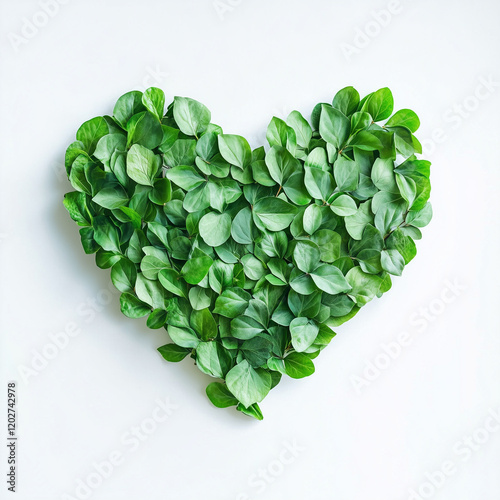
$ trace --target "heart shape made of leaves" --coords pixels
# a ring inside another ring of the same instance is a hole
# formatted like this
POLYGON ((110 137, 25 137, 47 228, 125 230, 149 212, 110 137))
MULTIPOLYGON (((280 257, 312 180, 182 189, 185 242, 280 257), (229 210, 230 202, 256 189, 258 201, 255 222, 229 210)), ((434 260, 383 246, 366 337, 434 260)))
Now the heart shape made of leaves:
POLYGON ((196 100, 176 96, 165 112, 165 94, 158 88, 129 92, 118 99, 111 116, 96 117, 82 124, 65 154, 65 167, 74 191, 66 194, 63 203, 79 227, 84 252, 95 255, 99 268, 111 268, 111 281, 121 293, 121 311, 130 318, 147 317, 148 328, 166 328, 172 342, 157 349, 167 361, 180 361, 190 354, 201 371, 220 380, 207 386, 207 397, 219 408, 232 406, 246 414, 262 420, 259 404, 284 375, 298 379, 314 373, 313 360, 335 335, 332 328, 352 318, 365 303, 391 289, 391 275, 399 276, 416 253, 415 240, 421 237, 420 228, 428 224, 432 215, 430 202, 430 162, 416 158, 422 147, 413 134, 420 125, 417 115, 407 108, 393 114, 393 95, 387 87, 362 98, 352 86, 337 92, 331 104, 321 103, 314 108, 309 122, 296 110, 284 121, 274 116, 265 134, 270 147, 252 149, 242 136, 225 134, 211 120, 210 110, 196 100))

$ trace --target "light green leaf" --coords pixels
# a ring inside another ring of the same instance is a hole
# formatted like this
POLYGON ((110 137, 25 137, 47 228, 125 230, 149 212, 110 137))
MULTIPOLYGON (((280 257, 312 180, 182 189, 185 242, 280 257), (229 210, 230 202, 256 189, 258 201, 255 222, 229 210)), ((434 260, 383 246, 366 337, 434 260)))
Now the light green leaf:
POLYGON ((334 176, 337 186, 340 191, 353 191, 357 189, 359 180, 359 167, 357 163, 341 155, 334 163, 334 176))
POLYGON ((242 169, 248 166, 251 161, 251 149, 249 144, 246 139, 238 135, 222 134, 218 136, 218 143, 221 155, 228 162, 232 165, 234 165, 242 169))
POLYGON ((285 367, 286 374, 290 377, 296 379, 304 378, 313 374, 315 370, 314 364, 310 358, 306 355, 302 353, 298 352, 292 352, 284 359, 285 367))
POLYGON ((303 221, 303 226, 305 231, 310 235, 314 234, 318 230, 321 225, 322 221, 322 215, 321 210, 318 205, 314 204, 310 204, 304 212, 303 221))
POLYGON ((206 391, 207 396, 214 406, 221 408, 225 408, 238 405, 238 400, 234 396, 229 390, 225 384, 217 382, 213 382, 207 386, 206 391))
POLYGON ((338 151, 343 146, 349 137, 350 127, 350 121, 342 112, 335 108, 327 105, 322 105, 322 108, 320 117, 319 130, 321 136, 326 142, 332 144, 338 151))
POLYGON ((342 273, 337 267, 327 264, 323 264, 316 268, 311 274, 311 276, 314 282, 319 289, 333 295, 349 291, 351 287, 342 273))
POLYGON ((415 133, 420 126, 420 121, 416 113, 409 109, 401 109, 389 118, 385 125, 387 127, 391 127, 400 126, 408 128, 411 132, 415 133))
POLYGON ((131 261, 125 258, 122 258, 116 263, 112 266, 111 271, 111 279, 115 287, 122 292, 133 292, 137 276, 136 267, 131 261))
POLYGON ((296 265, 299 269, 305 273, 310 273, 319 266, 320 258, 320 251, 317 245, 311 241, 298 241, 295 246, 293 254, 293 258, 296 265))
POLYGON ((403 256, 395 249, 389 249, 381 251, 381 264, 383 269, 392 275, 401 276, 405 263, 403 256))
POLYGON ((195 310, 191 313, 190 320, 190 325, 196 333, 200 336, 203 341, 207 341, 211 339, 215 339, 217 336, 217 324, 214 319, 210 310, 207 308, 200 310, 195 310))
POLYGON ((333 212, 338 215, 345 217, 353 215, 356 213, 357 209, 356 203, 352 197, 348 195, 341 195, 331 202, 330 207, 333 212))
POLYGON ((194 99, 176 96, 174 97, 173 112, 174 119, 180 130, 186 135, 198 137, 207 129, 211 119, 211 113, 204 105, 194 99))
POLYGON ((78 130, 76 134, 76 139, 82 143, 83 143, 85 150, 89 155, 93 154, 97 144, 101 138, 108 134, 109 134, 109 128, 106 120, 102 117, 97 117, 83 123, 78 130))
POLYGON ((289 327, 290 329, 292 345, 297 352, 303 352, 314 343, 319 331, 318 325, 313 320, 303 317, 293 319, 289 327))
POLYGON ((202 217, 199 223, 199 227, 200 235, 206 244, 212 247, 218 247, 227 241, 231 234, 231 218, 227 213, 219 214, 211 212, 202 217))
POLYGON ((154 186, 154 178, 158 171, 160 164, 159 158, 150 150, 138 144, 134 144, 127 154, 127 164, 126 162, 127 173, 129 177, 139 184, 144 185, 154 186))
POLYGON ((148 110, 151 113, 158 118, 160 122, 164 114, 165 96, 164 92, 160 88, 152 87, 147 89, 144 93, 142 97, 142 101, 144 105, 148 110))
POLYGON ((228 288, 222 292, 222 293, 217 299, 215 305, 214 313, 230 318, 234 318, 244 313, 248 305, 251 295, 247 292, 238 288, 228 288))
POLYGON ((230 370, 226 377, 226 384, 231 393, 247 408, 251 405, 259 402, 263 400, 270 390, 272 381, 271 376, 268 372, 262 369, 254 369, 245 359, 230 370))
POLYGON ((369 96, 366 100, 361 110, 369 113, 372 117, 374 122, 384 120, 390 117, 394 108, 394 102, 392 92, 387 88, 382 88, 369 96))
POLYGON ((297 211, 296 207, 279 198, 272 197, 261 198, 254 206, 253 211, 255 221, 257 225, 261 225, 271 231, 280 231, 286 229, 291 223, 297 211))
POLYGON ((188 288, 187 284, 179 273, 173 269, 162 269, 158 274, 159 281, 163 287, 170 292, 180 297, 187 298, 188 294, 188 288))
POLYGON ((204 279, 213 263, 213 259, 200 249, 199 248, 195 248, 189 260, 184 265, 181 270, 181 274, 186 282, 190 284, 197 284, 204 279))

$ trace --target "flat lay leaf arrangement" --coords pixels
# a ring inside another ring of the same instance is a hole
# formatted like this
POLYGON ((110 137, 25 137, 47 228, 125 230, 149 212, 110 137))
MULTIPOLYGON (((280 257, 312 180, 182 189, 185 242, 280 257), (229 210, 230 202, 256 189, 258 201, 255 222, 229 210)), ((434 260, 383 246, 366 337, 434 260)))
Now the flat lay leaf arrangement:
POLYGON ((283 376, 300 379, 315 372, 313 360, 335 335, 332 329, 353 317, 363 305, 391 289, 391 275, 398 276, 417 253, 414 240, 422 238, 420 228, 428 224, 432 215, 430 202, 430 162, 416 158, 422 147, 414 135, 420 123, 416 113, 405 108, 393 114, 393 95, 387 87, 362 98, 352 86, 337 92, 332 104, 320 103, 313 109, 310 122, 295 110, 284 120, 274 117, 267 128, 268 148, 253 149, 242 136, 223 133, 211 120, 211 112, 196 100, 177 96, 165 111, 165 95, 159 88, 129 92, 118 99, 111 116, 96 117, 84 123, 66 152, 65 165, 74 191, 66 194, 63 203, 79 227, 84 252, 95 255, 99 268, 111 268, 111 281, 121 293, 121 311, 130 318, 147 317, 148 328, 166 328, 172 342, 157 349, 166 360, 176 362, 190 356, 201 371, 219 380, 206 387, 209 399, 220 408, 232 406, 246 414, 262 420, 259 404, 283 376))

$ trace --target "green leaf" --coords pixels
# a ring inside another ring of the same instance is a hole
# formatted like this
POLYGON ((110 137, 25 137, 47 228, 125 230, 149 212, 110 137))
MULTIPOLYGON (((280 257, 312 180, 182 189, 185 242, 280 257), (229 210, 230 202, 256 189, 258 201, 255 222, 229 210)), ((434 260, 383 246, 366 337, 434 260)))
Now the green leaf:
POLYGON ((103 216, 95 217, 93 221, 94 237, 95 241, 105 250, 115 252, 121 254, 119 234, 117 229, 109 220, 109 219, 103 216))
POLYGON ((131 117, 145 110, 145 108, 142 102, 142 93, 138 91, 131 91, 121 96, 118 100, 113 110, 113 117, 121 126, 125 131, 127 127, 127 124, 131 117))
POLYGON ((260 421, 263 420, 263 416, 262 412, 259 407, 256 403, 252 405, 247 408, 243 405, 239 403, 236 409, 241 412, 248 416, 255 418, 260 421))
POLYGON ((357 240, 361 240, 363 232, 367 224, 373 223, 373 215, 371 211, 371 200, 361 203, 354 215, 345 218, 345 225, 348 232, 351 237, 357 240))
POLYGON ((298 241, 294 249, 293 254, 293 258, 296 265, 299 269, 305 273, 310 273, 318 267, 320 259, 320 251, 317 245, 311 241, 298 241))
POLYGON ((209 307, 211 303, 211 298, 210 291, 200 287, 192 287, 189 291, 189 299, 191 306, 194 310, 199 310, 204 309, 209 307))
POLYGON ((187 191, 189 191, 197 187, 203 183, 207 181, 205 178, 201 176, 195 168, 191 166, 183 166, 182 165, 168 169, 166 175, 168 179, 176 185, 187 191))
POLYGON ((421 210, 416 211, 410 210, 406 219, 407 224, 418 227, 424 227, 429 224, 429 223, 432 218, 433 213, 431 204, 427 203, 421 210))
POLYGON ((167 311, 162 309, 155 309, 149 315, 147 320, 147 324, 148 328, 154 329, 158 329, 164 326, 167 320, 167 311))
POLYGON ((251 149, 246 139, 238 135, 222 134, 218 136, 218 144, 222 157, 229 163, 242 169, 248 166, 251 161, 251 149))
POLYGON ((358 306, 363 306, 376 296, 382 282, 381 278, 377 276, 363 272, 360 267, 354 267, 347 273, 346 278, 347 282, 351 285, 352 289, 349 293, 349 296, 355 301, 358 306))
POLYGON ((173 342, 179 346, 186 348, 197 348, 200 343, 200 340, 197 336, 194 331, 189 328, 185 328, 177 327, 172 325, 168 325, 167 330, 169 335, 173 342))
POLYGON ((344 88, 338 92, 333 99, 332 106, 345 115, 348 116, 355 112, 359 104, 360 100, 360 96, 357 90, 350 86, 344 88))
POLYGON ((171 343, 160 347, 157 349, 164 359, 170 362, 179 362, 183 360, 191 351, 191 349, 179 346, 175 344, 171 343))
POLYGON ((126 152, 126 137, 122 134, 112 133, 104 136, 99 140, 94 151, 93 155, 100 160, 108 171, 111 169, 111 160, 115 152, 126 152))
POLYGON ((177 139, 171 147, 164 152, 164 163, 169 167, 175 167, 181 165, 191 165, 194 163, 196 155, 195 151, 196 145, 196 140, 188 139, 177 139))
POLYGON ((120 186, 115 186, 102 189, 92 199, 93 202, 105 208, 112 210, 120 207, 127 204, 129 200, 128 196, 124 189, 120 186))
POLYGON ((416 183, 412 178, 403 176, 402 174, 396 173, 396 181, 399 191, 401 195, 407 202, 409 207, 411 208, 416 197, 417 192, 416 189, 416 183))
POLYGON ((254 227, 252 219, 252 213, 250 207, 246 207, 241 210, 238 213, 235 217, 232 222, 231 229, 231 235, 234 240, 238 243, 245 245, 253 243, 253 235, 254 227))
POLYGON ((273 197, 267 197, 259 200, 253 207, 254 220, 257 225, 260 225, 271 231, 281 231, 285 229, 289 226, 297 212, 296 207, 279 198, 273 197))
POLYGON ((417 252, 415 243, 410 237, 405 235, 401 229, 397 229, 391 233, 386 242, 388 249, 395 249, 403 256, 405 264, 407 264, 415 257, 417 252))
POLYGON ((181 297, 187 298, 188 294, 188 288, 187 284, 179 273, 173 269, 162 269, 158 274, 158 278, 161 284, 165 289, 174 294, 181 297))
POLYGON ((246 315, 242 315, 235 318, 231 321, 231 335, 236 338, 241 340, 245 340, 252 339, 264 330, 263 326, 256 320, 246 315))
POLYGON ((217 324, 214 319, 210 310, 207 308, 200 310, 195 310, 191 313, 190 320, 190 324, 194 331, 200 336, 203 341, 206 341, 217 338, 217 324))
MULTIPOLYGON (((297 352, 303 352, 311 346, 318 335, 319 329, 318 325, 313 320, 303 317, 293 319, 289 327, 290 329, 292 345, 297 352)), ((286 364, 286 357, 285 362, 286 364)))
POLYGON ((126 258, 122 258, 116 263, 112 266, 111 271, 111 279, 115 287, 122 292, 133 292, 135 286, 135 282, 137 277, 136 265, 126 258))
POLYGON ((164 113, 165 100, 165 96, 164 92, 160 88, 152 87, 147 89, 144 93, 142 97, 142 102, 148 111, 158 118, 160 122, 162 118, 164 113))
POLYGON ((409 109, 401 109, 389 118, 385 125, 387 127, 392 127, 399 126, 408 128, 411 132, 415 133, 420 126, 420 121, 416 113, 409 109))
POLYGON ((320 248, 320 258, 322 262, 332 263, 340 257, 341 245, 342 238, 339 234, 331 230, 325 229, 321 229, 312 235, 311 240, 320 248))
POLYGON ((227 241, 231 234, 231 218, 227 213, 219 214, 211 212, 202 217, 199 223, 199 231, 201 236, 206 244, 212 247, 218 247, 227 241))
POLYGON ((291 175, 301 170, 301 164, 287 149, 281 146, 273 146, 266 155, 265 161, 272 179, 280 185, 283 185, 291 175))
POLYGON ((332 144, 338 151, 343 146, 349 137, 350 129, 350 121, 342 112, 335 108, 327 105, 322 105, 319 127, 319 131, 321 136, 326 142, 332 144))
POLYGON ((266 364, 267 360, 271 357, 273 344, 270 339, 263 336, 258 336, 244 341, 241 345, 241 351, 244 357, 252 367, 257 368, 266 364))
POLYGON ((359 167, 357 163, 341 155, 335 162, 334 167, 334 176, 337 186, 340 191, 353 191, 357 189, 359 180, 359 167))
POLYGON ((91 226, 91 216, 87 209, 86 198, 85 194, 80 192, 71 192, 66 194, 65 194, 63 203, 65 207, 68 211, 72 219, 80 226, 91 226))
POLYGON ((148 304, 154 309, 159 308, 166 308, 166 301, 169 296, 168 294, 159 282, 155 280, 148 280, 142 273, 138 273, 135 288, 135 292, 139 299, 148 304))
POLYGON ((254 369, 245 359, 230 370, 226 377, 226 384, 231 393, 247 408, 253 404, 262 401, 271 389, 271 375, 266 371, 262 369, 254 369))
POLYGON ((318 200, 324 201, 328 200, 334 191, 335 185, 333 177, 331 173, 314 167, 307 167, 306 165, 305 170, 304 180, 307 190, 312 197, 318 200))
POLYGON ((214 406, 221 408, 225 408, 238 405, 238 401, 229 390, 225 384, 217 382, 213 382, 207 386, 206 391, 207 396, 214 406))
POLYGON ((305 161, 305 167, 315 168, 320 169, 327 171, 329 168, 327 154, 326 150, 322 147, 316 147, 309 153, 305 161))
POLYGON ((140 318, 147 315, 151 312, 151 307, 147 304, 138 299, 136 296, 129 293, 123 293, 120 297, 120 304, 121 312, 126 316, 133 319, 140 318))
POLYGON ((308 147, 312 137, 312 129, 310 125, 304 117, 297 111, 292 111, 289 115, 287 119, 287 123, 295 132, 297 143, 300 147, 304 148, 308 147))
POLYGON ((177 96, 174 97, 173 112, 174 119, 180 130, 186 135, 198 137, 207 129, 211 119, 211 113, 203 104, 193 99, 177 96))
POLYGON ((138 144, 134 144, 127 154, 127 164, 126 162, 127 173, 129 177, 139 184, 143 185, 154 186, 154 177, 155 177, 160 165, 159 158, 150 150, 138 144))
POLYGON ((271 148, 275 146, 279 146, 286 147, 288 140, 288 132, 289 128, 287 124, 282 120, 274 116, 268 126, 266 133, 266 138, 271 148))
POLYGON ((244 272, 247 277, 253 280, 258 280, 266 274, 266 270, 262 262, 253 255, 251 254, 245 254, 241 259, 241 263, 243 266, 244 272))
POLYGON ((172 192, 170 180, 167 178, 159 178, 154 181, 154 185, 152 190, 148 194, 149 199, 154 203, 159 205, 163 205, 169 201, 170 201, 172 192))
POLYGON ((349 141, 349 146, 365 151, 383 150, 383 144, 377 136, 372 133, 365 131, 360 131, 349 141))
POLYGON ((222 293, 217 299, 215 305, 214 313, 230 318, 234 318, 244 313, 248 305, 251 295, 247 292, 238 288, 228 288, 222 292, 222 293))
POLYGON ((316 268, 311 274, 311 276, 314 282, 319 289, 333 295, 349 291, 351 287, 342 273, 337 267, 327 264, 323 264, 316 268))
POLYGON ((344 217, 350 216, 355 214, 357 210, 356 204, 354 200, 351 196, 347 195, 341 195, 331 202, 330 207, 333 212, 337 215, 344 217))
POLYGON ((318 230, 321 225, 322 221, 322 215, 321 210, 319 206, 314 204, 310 204, 304 212, 303 221, 303 226, 305 231, 310 235, 314 234, 318 230))
POLYGON ((153 115, 146 111, 135 115, 127 122, 127 147, 128 147, 135 143, 151 150, 159 146, 163 139, 163 130, 158 120, 153 115))
POLYGON ((369 113, 372 117, 374 122, 384 120, 390 117, 394 108, 394 102, 392 92, 387 88, 382 88, 369 96, 365 102, 361 110, 369 113))
POLYGON ((198 248, 195 248, 189 260, 184 265, 181 270, 181 274, 186 282, 190 284, 197 284, 204 279, 213 263, 213 259, 204 252, 198 248))
POLYGON ((381 252, 381 264, 383 269, 392 275, 401 276, 403 270, 405 265, 405 261, 403 257, 397 250, 393 249, 388 249, 381 252))
POLYGON ((292 352, 284 359, 285 367, 286 374, 290 377, 294 379, 298 379, 306 377, 311 375, 314 373, 315 369, 314 365, 311 359, 306 355, 302 353, 298 352, 292 352))
POLYGON ((85 151, 90 155, 94 153, 96 146, 100 139, 109 133, 109 128, 106 120, 102 117, 97 117, 83 123, 78 130, 76 134, 76 139, 82 143, 83 143, 85 151))

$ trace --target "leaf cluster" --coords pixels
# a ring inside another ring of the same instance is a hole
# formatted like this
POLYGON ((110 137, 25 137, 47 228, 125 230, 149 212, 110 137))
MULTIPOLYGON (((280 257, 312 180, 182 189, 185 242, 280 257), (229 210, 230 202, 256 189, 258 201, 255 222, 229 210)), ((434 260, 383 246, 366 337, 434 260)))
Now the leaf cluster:
POLYGON ((296 110, 285 120, 273 117, 265 134, 270 147, 252 149, 244 137, 223 133, 221 127, 212 123, 210 110, 196 100, 177 96, 165 109, 165 95, 159 88, 129 92, 118 99, 111 116, 96 117, 82 124, 66 152, 65 165, 74 191, 66 194, 63 203, 79 227, 84 252, 95 255, 98 267, 111 270, 111 281, 121 293, 121 312, 132 319, 147 316, 147 327, 167 329, 171 342, 157 349, 166 360, 176 362, 190 356, 202 372, 219 380, 208 385, 207 395, 217 407, 231 407, 261 420, 259 404, 284 375, 298 379, 314 373, 314 359, 336 334, 331 330, 354 316, 362 306, 390 289, 392 276, 399 276, 416 254, 415 242, 431 219, 429 162, 416 158, 422 147, 414 135, 420 124, 417 115, 407 108, 394 113, 391 90, 383 88, 362 99, 352 86, 338 91, 331 104, 321 102, 313 109, 309 122, 296 110))

